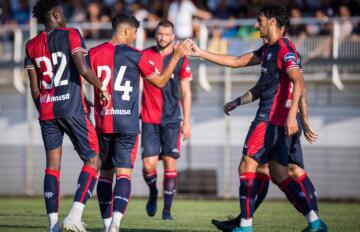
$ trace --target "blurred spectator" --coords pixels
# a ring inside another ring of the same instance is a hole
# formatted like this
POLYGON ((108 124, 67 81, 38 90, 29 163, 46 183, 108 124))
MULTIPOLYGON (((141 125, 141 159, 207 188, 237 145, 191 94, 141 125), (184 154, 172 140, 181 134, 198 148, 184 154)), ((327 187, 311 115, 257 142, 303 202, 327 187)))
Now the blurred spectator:
POLYGON ((302 18, 302 14, 300 8, 292 8, 290 11, 290 15, 292 22, 288 30, 288 32, 290 35, 297 36, 305 36, 306 34, 306 26, 303 24, 299 23, 302 18))
POLYGON ((346 38, 350 36, 353 30, 353 26, 349 18, 350 18, 351 14, 350 9, 345 5, 341 5, 339 8, 339 14, 340 20, 339 20, 340 38, 341 40, 346 38))
POLYGON ((192 38, 193 36, 193 19, 192 21, 193 16, 195 16, 201 19, 208 19, 212 16, 209 12, 202 10, 198 9, 190 0, 176 0, 170 4, 168 19, 174 23, 176 37, 181 39, 188 38, 192 38))
POLYGON ((19 25, 23 25, 28 23, 30 18, 30 9, 27 0, 19 0, 18 4, 14 5, 13 9, 12 10, 12 16, 14 21, 19 25))
POLYGON ((112 8, 111 17, 115 16, 116 14, 120 12, 125 11, 125 2, 124 4, 123 0, 118 0, 112 8))
POLYGON ((211 36, 211 38, 208 47, 208 51, 213 52, 219 54, 227 54, 228 47, 227 45, 227 41, 223 38, 222 34, 222 30, 218 27, 216 26, 211 29, 212 38, 211 36))
POLYGON ((100 24, 105 23, 110 23, 110 17, 106 15, 103 15, 101 11, 101 7, 99 3, 94 1, 89 3, 87 9, 87 15, 86 22, 91 23, 92 23, 91 29, 89 29, 83 30, 85 39, 86 38, 90 38, 94 39, 103 38, 110 38, 112 34, 110 30, 101 30, 100 28, 100 24))
POLYGON ((143 8, 142 4, 138 1, 134 2, 133 2, 131 6, 131 11, 135 18, 141 22, 145 21, 149 14, 149 12, 144 8, 143 8))
POLYGON ((78 0, 74 1, 73 2, 73 11, 72 15, 70 19, 71 22, 78 23, 85 22, 86 18, 85 10, 83 5, 82 1, 78 0))
POLYGON ((331 24, 327 23, 328 22, 328 18, 323 10, 319 9, 317 9, 314 15, 318 22, 314 24, 308 24, 306 30, 309 35, 329 35, 331 32, 332 28, 331 24))

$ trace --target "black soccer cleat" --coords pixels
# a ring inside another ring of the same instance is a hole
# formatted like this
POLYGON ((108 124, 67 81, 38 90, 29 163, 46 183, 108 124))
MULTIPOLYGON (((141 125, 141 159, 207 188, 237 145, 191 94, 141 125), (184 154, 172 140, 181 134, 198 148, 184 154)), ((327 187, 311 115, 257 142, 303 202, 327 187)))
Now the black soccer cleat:
POLYGON ((232 232, 233 230, 234 229, 239 226, 240 220, 240 215, 236 216, 238 217, 227 219, 229 220, 221 221, 214 219, 210 222, 214 225, 221 231, 226 232, 232 232))

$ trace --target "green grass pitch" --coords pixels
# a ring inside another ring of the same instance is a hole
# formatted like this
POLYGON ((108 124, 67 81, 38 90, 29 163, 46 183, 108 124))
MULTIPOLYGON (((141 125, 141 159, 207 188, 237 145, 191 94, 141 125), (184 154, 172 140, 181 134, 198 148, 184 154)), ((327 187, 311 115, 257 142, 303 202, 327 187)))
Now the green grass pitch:
MULTIPOLYGON (((193 200, 175 199, 173 210, 174 221, 162 221, 160 218, 162 205, 162 201, 159 201, 158 212, 154 218, 150 218, 146 215, 145 208, 145 199, 132 199, 126 213, 121 226, 121 232, 140 232, 201 231, 208 232, 217 231, 210 221, 213 218, 223 219, 227 215, 236 215, 239 208, 237 200, 193 200)), ((45 213, 44 203, 42 198, 0 198, 0 232, 37 232, 46 231, 47 220, 45 213)), ((290 204, 284 201, 266 201, 259 209, 256 213, 254 220, 254 230, 257 232, 298 232, 305 228, 306 224, 303 218, 294 210, 290 204)), ((320 202, 321 217, 328 223, 329 231, 336 232, 360 232, 360 203, 350 203, 320 202)), ((98 231, 102 231, 102 223, 96 199, 91 199, 86 207, 83 219, 87 225, 88 231, 93 232, 98 231)), ((66 198, 61 201, 60 220, 62 220, 70 207, 72 199, 66 198)))

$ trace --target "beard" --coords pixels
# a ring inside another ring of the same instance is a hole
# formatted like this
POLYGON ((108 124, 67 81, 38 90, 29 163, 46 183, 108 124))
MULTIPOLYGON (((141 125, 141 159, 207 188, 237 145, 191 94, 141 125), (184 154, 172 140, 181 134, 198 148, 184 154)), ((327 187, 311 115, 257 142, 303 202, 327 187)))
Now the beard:
POLYGON ((165 49, 171 45, 172 41, 169 42, 163 46, 157 41, 156 40, 157 45, 160 49, 161 50, 165 49))

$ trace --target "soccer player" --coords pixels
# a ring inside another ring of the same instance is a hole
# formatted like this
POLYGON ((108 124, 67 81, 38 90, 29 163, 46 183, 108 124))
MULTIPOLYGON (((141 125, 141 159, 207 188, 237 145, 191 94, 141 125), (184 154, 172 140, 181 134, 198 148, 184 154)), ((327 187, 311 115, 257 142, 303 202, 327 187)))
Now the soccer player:
POLYGON ((86 202, 90 197, 97 180, 97 173, 100 167, 101 163, 98 153, 98 139, 94 128, 86 114, 87 113, 82 86, 82 76, 99 90, 102 100, 107 104, 111 100, 105 88, 88 66, 85 60, 86 50, 83 39, 77 29, 66 28, 63 11, 59 1, 55 0, 38 0, 35 5, 33 11, 33 16, 45 26, 45 30, 26 44, 25 68, 28 72, 32 96, 39 114, 39 121, 46 152, 46 166, 44 184, 44 193, 49 225, 49 231, 55 232, 60 231, 58 220, 58 215, 60 196, 60 187, 59 182, 62 151, 62 144, 64 133, 68 135, 84 164, 79 177, 73 203, 69 213, 62 223, 65 231, 85 231, 81 218, 86 202))
POLYGON ((94 72, 96 72, 103 84, 111 94, 112 100, 108 108, 103 107, 98 97, 98 90, 95 88, 95 99, 94 103, 95 111, 96 129, 98 134, 100 146, 100 153, 103 163, 101 169, 97 191, 100 209, 104 224, 105 230, 112 232, 119 231, 120 224, 128 204, 131 190, 131 175, 137 151, 138 144, 139 124, 139 91, 140 75, 144 78, 145 84, 149 84, 158 88, 164 87, 183 56, 190 50, 191 40, 185 41, 176 46, 172 52, 172 57, 168 61, 167 66, 162 73, 158 73, 146 52, 142 52, 131 47, 136 37, 136 33, 140 23, 135 17, 127 14, 120 13, 112 19, 113 37, 110 41, 93 48, 89 52, 89 63, 94 72), (114 171, 116 175, 116 181, 114 189, 112 193, 112 183, 114 171))
POLYGON ((304 84, 302 73, 300 71, 298 54, 295 47, 291 41, 283 37, 281 28, 285 25, 288 16, 285 8, 277 4, 267 4, 258 11, 257 21, 255 26, 260 32, 260 36, 267 39, 268 44, 263 46, 257 51, 247 53, 238 57, 215 54, 199 49, 194 43, 193 48, 193 54, 222 65, 232 67, 241 67, 258 64, 262 63, 261 84, 264 93, 271 102, 271 109, 268 115, 264 114, 262 117, 268 117, 269 124, 261 122, 253 127, 253 135, 249 138, 255 144, 260 145, 253 148, 265 147, 261 153, 258 149, 251 150, 247 149, 246 154, 243 158, 244 163, 244 167, 239 166, 240 186, 239 193, 240 197, 241 215, 240 226, 232 231, 237 232, 252 231, 252 220, 254 209, 256 192, 260 187, 256 182, 256 170, 260 164, 264 164, 270 160, 269 165, 272 181, 280 187, 287 197, 305 217, 309 225, 304 231, 321 231, 326 230, 326 226, 319 218, 309 200, 304 197, 304 192, 301 185, 288 175, 287 166, 289 162, 289 158, 290 150, 295 148, 296 141, 299 136, 299 130, 296 116, 297 116, 298 107, 304 84))
MULTIPOLYGON (((179 62, 173 73, 171 78, 164 88, 160 89, 148 82, 144 82, 144 89, 142 101, 142 148, 143 170, 144 179, 149 188, 149 195, 146 207, 147 214, 152 217, 156 214, 157 208, 157 197, 158 191, 156 186, 157 176, 156 167, 159 159, 163 160, 164 170, 164 180, 163 184, 164 202, 164 207, 162 213, 162 220, 172 220, 171 211, 171 207, 174 195, 176 191, 176 160, 180 155, 180 146, 181 134, 184 140, 190 138, 190 121, 191 93, 190 82, 192 78, 192 74, 187 57, 183 57, 179 62), (183 112, 183 121, 181 118, 181 111, 179 103, 180 95, 183 112)), ((175 37, 173 24, 170 21, 164 20, 157 25, 155 37, 157 45, 149 48, 144 51, 158 72, 165 69, 173 57, 173 42, 175 37)))
MULTIPOLYGON (((288 168, 289 176, 291 176, 299 182, 299 184, 304 186, 305 194, 313 205, 314 209, 318 213, 315 188, 304 169, 304 165, 301 147, 299 137, 296 140, 295 149, 290 150, 288 168)), ((246 104, 260 99, 258 111, 252 125, 256 125, 260 121, 269 122, 258 116, 263 113, 268 114, 272 105, 264 104, 264 97, 261 92, 261 85, 259 80, 254 86, 243 95, 229 102, 224 105, 224 113, 228 115, 230 111, 235 110, 238 106, 246 104)), ((266 196, 268 190, 270 177, 269 176, 269 169, 267 164, 259 166, 256 171, 256 177, 254 182, 259 182, 260 186, 256 194, 254 205, 254 213, 266 196)), ((304 90, 299 107, 301 114, 301 124, 299 124, 303 129, 305 137, 309 143, 314 143, 318 137, 314 132, 308 118, 307 99, 307 95, 304 87, 304 90)), ((224 221, 212 220, 212 223, 219 229, 223 231, 232 231, 237 225, 241 217, 241 213, 238 216, 232 219, 224 221)), ((254 131, 252 126, 248 134, 243 154, 246 154, 246 149, 254 149, 255 143, 249 143, 250 139, 249 139, 254 131)), ((244 163, 242 160, 239 166, 244 167, 244 163)), ((264 147, 260 148, 264 150, 264 147)))

